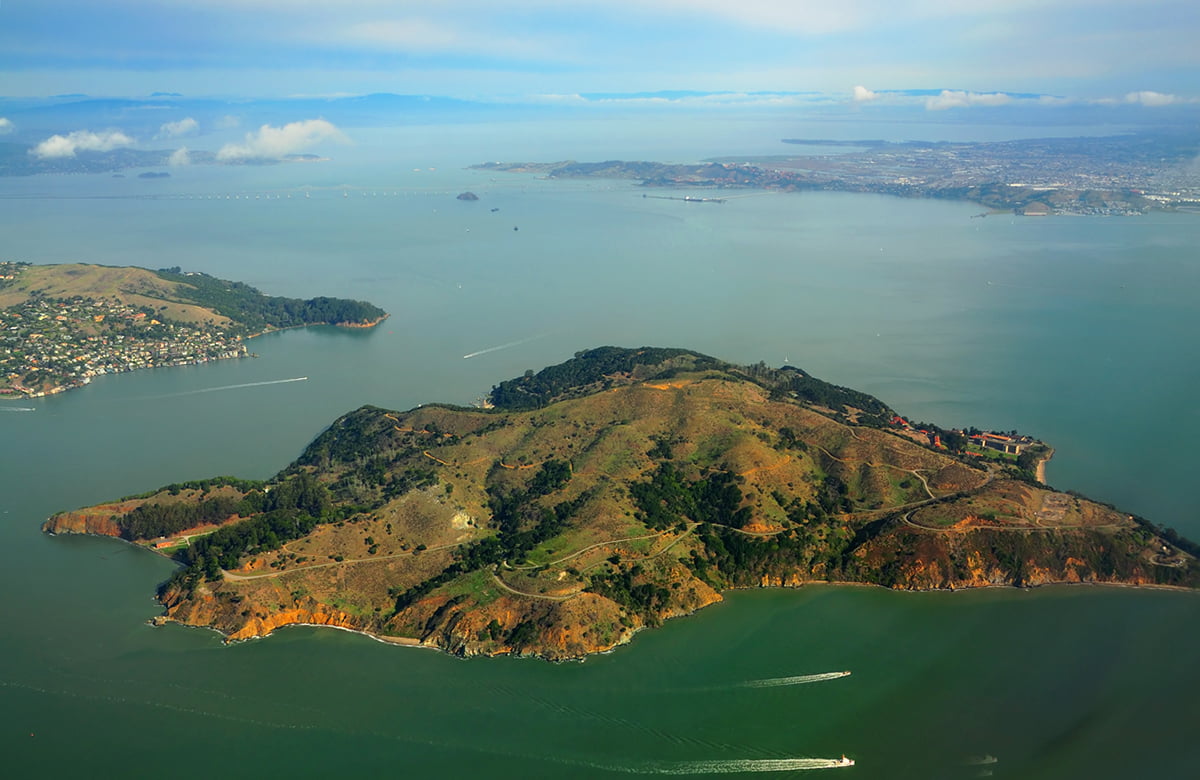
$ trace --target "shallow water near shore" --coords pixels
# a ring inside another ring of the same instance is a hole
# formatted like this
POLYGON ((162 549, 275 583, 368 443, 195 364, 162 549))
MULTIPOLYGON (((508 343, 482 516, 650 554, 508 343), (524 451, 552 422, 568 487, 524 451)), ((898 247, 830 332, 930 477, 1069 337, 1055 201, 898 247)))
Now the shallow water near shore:
POLYGON ((1200 217, 1162 214, 1138 218, 971 219, 978 205, 835 194, 756 194, 717 205, 646 199, 626 182, 551 181, 462 170, 469 163, 506 156, 503 149, 468 158, 453 150, 435 172, 335 164, 236 172, 243 191, 290 195, 278 200, 207 199, 229 184, 210 170, 178 171, 152 198, 127 196, 136 181, 72 176, 108 198, 72 198, 64 181, 0 181, 6 197, 0 221, 5 258, 183 267, 249 282, 272 294, 364 297, 393 313, 371 332, 317 327, 253 339, 254 358, 100 378, 83 390, 0 406, 34 411, 0 416, 0 678, 0 746, 14 775, 148 774, 325 776, 356 771, 456 774, 473 765, 495 778, 827 771, 794 761, 853 757, 855 777, 980 777, 982 757, 995 777, 1173 777, 1191 774, 1200 754, 1190 731, 1199 719, 1200 597, 1191 593, 1085 587, 919 594, 830 587, 730 593, 727 602, 645 633, 614 653, 560 666, 526 659, 457 659, 317 628, 290 628, 264 640, 225 647, 214 632, 145 625, 159 610, 151 597, 172 563, 111 539, 44 537, 37 526, 51 513, 183 480, 222 474, 265 478, 284 466, 334 417, 366 402, 400 410, 434 400, 468 404, 497 382, 601 344, 686 346, 736 362, 792 363, 828 380, 874 393, 912 419, 1031 432, 1056 446, 1047 479, 1200 537, 1200 523, 1189 488, 1200 417, 1190 399, 1200 379, 1194 356, 1200 325, 1200 217), (845 671, 852 675, 791 686, 751 683, 845 671), (468 188, 482 198, 472 205, 452 197, 468 188))

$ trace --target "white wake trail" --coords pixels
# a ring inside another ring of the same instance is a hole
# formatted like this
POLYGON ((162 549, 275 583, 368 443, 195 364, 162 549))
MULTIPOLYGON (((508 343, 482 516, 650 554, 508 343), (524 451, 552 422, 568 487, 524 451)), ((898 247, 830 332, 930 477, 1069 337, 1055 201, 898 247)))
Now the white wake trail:
POLYGON ((518 346, 543 337, 546 334, 541 334, 500 345, 487 348, 464 355, 462 359, 468 359, 493 352, 518 346))
POLYGON ((158 396, 158 398, 166 398, 184 396, 230 390, 274 385, 297 382, 308 381, 308 376, 293 378, 245 383, 193 390, 170 394, 163 396, 158 396))
POLYGON ((839 768, 842 764, 838 760, 819 758, 790 758, 786 759, 742 759, 680 762, 660 762, 638 765, 593 765, 597 768, 627 774, 652 775, 693 775, 780 772, 788 772, 839 768))
POLYGON ((749 681, 742 684, 742 687, 759 688, 788 686, 806 684, 842 678, 850 675, 850 671, 840 671, 796 676, 773 678, 749 681))
POLYGON ((793 758, 791 759, 756 759, 686 762, 675 766, 663 767, 651 772, 656 774, 678 775, 777 772, 838 768, 838 761, 830 759, 793 758))
POLYGON ((36 411, 36 408, 30 407, 11 407, 0 405, 0 411, 7 412, 32 412, 36 411))

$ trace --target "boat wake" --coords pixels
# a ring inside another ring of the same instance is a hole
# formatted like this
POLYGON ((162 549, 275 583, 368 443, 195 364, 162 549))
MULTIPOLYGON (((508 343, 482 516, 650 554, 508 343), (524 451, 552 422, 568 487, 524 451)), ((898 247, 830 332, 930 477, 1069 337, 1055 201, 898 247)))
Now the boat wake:
POLYGON ((534 336, 492 347, 487 348, 464 355, 462 359, 468 359, 501 350, 518 346, 535 340, 544 337, 545 333, 534 336))
POLYGON ((153 398, 168 398, 185 396, 230 390, 274 385, 307 381, 308 376, 292 378, 246 383, 222 386, 185 391, 159 396, 153 398))
POLYGON ((788 758, 786 759, 744 759, 678 762, 657 762, 639 765, 595 765, 595 768, 627 774, 652 775, 693 775, 805 771, 837 768, 845 765, 837 759, 811 758, 788 758))
POLYGON ((0 405, 0 411, 5 412, 33 412, 37 409, 33 407, 12 407, 4 406, 0 405))
POLYGON ((796 676, 762 679, 745 682, 739 687, 760 688, 791 686, 825 681, 842 678, 850 675, 850 671, 841 671, 796 676))

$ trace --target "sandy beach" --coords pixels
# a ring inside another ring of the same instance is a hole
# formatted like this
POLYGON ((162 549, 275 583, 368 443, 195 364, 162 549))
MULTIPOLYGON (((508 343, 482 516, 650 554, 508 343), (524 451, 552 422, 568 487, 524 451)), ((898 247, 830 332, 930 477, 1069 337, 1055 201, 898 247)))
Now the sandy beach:
POLYGON ((1054 456, 1054 450, 1050 449, 1044 458, 1039 461, 1036 468, 1036 477, 1038 482, 1042 484, 1046 484, 1046 463, 1054 456))

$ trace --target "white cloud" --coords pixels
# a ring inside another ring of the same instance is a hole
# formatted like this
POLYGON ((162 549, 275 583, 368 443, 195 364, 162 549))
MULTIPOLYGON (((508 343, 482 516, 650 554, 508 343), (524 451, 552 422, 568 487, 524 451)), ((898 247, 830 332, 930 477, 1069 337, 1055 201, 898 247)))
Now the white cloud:
POLYGON ((188 150, 186 146, 182 146, 170 155, 168 162, 171 166, 185 166, 190 164, 190 158, 188 150))
POLYGON ((855 102, 869 102, 877 99, 880 96, 875 92, 861 85, 856 85, 853 89, 853 98, 855 102))
POLYGON ((243 144, 228 144, 217 151, 217 160, 232 161, 252 159, 278 159, 290 154, 299 152, 327 140, 348 142, 348 138, 333 124, 323 119, 310 119, 287 124, 281 127, 263 125, 257 132, 247 133, 243 144))
POLYGON ((6 134, 12 132, 14 128, 13 123, 8 119, 0 116, 0 135, 6 134))
POLYGON ((974 106, 996 106, 1005 105, 1012 102, 1013 98, 1009 95, 1004 93, 980 93, 960 91, 943 90, 940 95, 927 98, 925 104, 926 109, 933 111, 974 106))
POLYGON ((175 138, 195 133, 199 127, 198 122, 193 118, 189 117, 178 121, 164 123, 160 128, 156 138, 175 138))
POLYGON ((77 151, 108 151, 120 147, 133 145, 136 141, 120 131, 113 130, 97 133, 80 129, 65 136, 56 134, 40 143, 31 150, 32 154, 43 159, 75 157, 77 151))
POLYGON ((1180 99, 1175 95, 1146 90, 1128 93, 1125 97, 1125 101, 1129 103, 1135 103, 1149 107, 1159 107, 1169 105, 1180 101, 1180 99))

